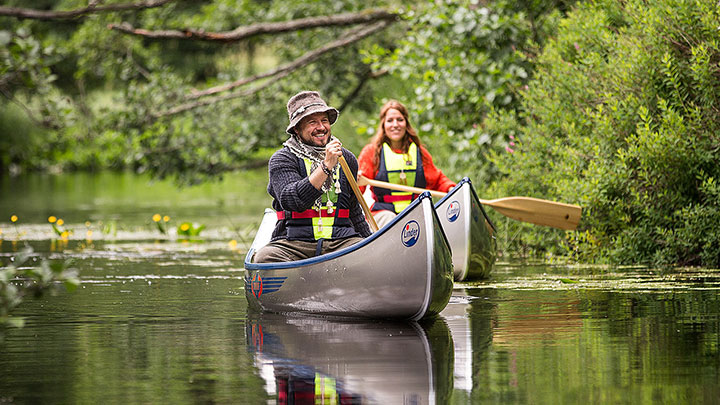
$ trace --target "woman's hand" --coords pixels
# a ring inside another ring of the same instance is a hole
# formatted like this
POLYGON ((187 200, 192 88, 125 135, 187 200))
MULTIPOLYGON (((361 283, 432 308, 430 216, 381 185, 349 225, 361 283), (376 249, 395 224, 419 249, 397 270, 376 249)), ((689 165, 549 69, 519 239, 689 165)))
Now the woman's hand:
POLYGON ((335 138, 330 142, 326 145, 325 151, 325 156, 324 163, 329 169, 333 169, 337 164, 340 156, 342 156, 342 145, 339 140, 335 138))

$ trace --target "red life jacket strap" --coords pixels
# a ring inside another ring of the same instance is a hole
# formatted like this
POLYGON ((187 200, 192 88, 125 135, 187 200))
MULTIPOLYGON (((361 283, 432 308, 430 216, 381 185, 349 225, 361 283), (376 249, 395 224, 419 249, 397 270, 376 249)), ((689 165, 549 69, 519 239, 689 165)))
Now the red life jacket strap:
POLYGON ((383 201, 380 202, 384 202, 391 203, 401 201, 410 201, 414 199, 414 195, 386 195, 379 198, 383 201))
MULTIPOLYGON (((342 209, 334 210, 332 214, 328 213, 328 209, 320 210, 320 216, 317 210, 308 210, 301 212, 291 212, 291 219, 303 219, 314 218, 319 216, 324 217, 335 217, 335 211, 337 211, 337 218, 349 218, 349 209, 342 209)), ((277 211, 277 216, 278 220, 284 220, 286 217, 284 211, 277 211)))

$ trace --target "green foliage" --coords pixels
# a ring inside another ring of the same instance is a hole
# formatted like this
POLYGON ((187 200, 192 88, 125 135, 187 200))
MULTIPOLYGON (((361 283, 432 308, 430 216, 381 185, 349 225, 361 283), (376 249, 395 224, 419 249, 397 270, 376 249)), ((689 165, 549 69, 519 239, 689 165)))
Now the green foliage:
MULTIPOLYGON (((717 225, 720 211, 716 182, 720 175, 720 138, 719 89, 720 33, 717 29, 720 16, 716 3, 711 1, 667 0, 656 2, 606 0, 580 4, 560 25, 556 37, 548 43, 538 60, 538 68, 523 97, 521 110, 518 114, 495 113, 486 122, 486 126, 504 128, 517 136, 518 144, 514 153, 495 153, 493 160, 503 177, 494 184, 493 193, 501 195, 527 195, 579 204, 585 208, 580 232, 563 234, 556 232, 541 245, 530 245, 533 250, 563 254, 563 248, 578 259, 622 263, 720 265, 717 225)), ((513 244, 517 247, 535 243, 547 230, 513 224, 520 234, 513 244)))
POLYGON ((33 249, 28 246, 13 258, 11 263, 8 267, 0 268, 0 326, 7 325, 21 327, 24 323, 23 318, 11 317, 10 312, 21 303, 26 295, 31 295, 38 298, 46 292, 56 293, 59 286, 71 292, 80 284, 76 270, 70 267, 70 261, 61 262, 42 259, 39 266, 23 266, 28 261, 34 262, 38 259, 33 256, 33 249))
MULTIPOLYGON (((27 146, 19 146, 17 141, 0 141, 0 172, 13 165, 20 169, 60 169, 131 168, 161 178, 171 176, 186 184, 218 178, 224 173, 242 168, 259 149, 280 144, 287 136, 284 131, 287 120, 285 105, 290 95, 307 88, 319 89, 332 105, 341 105, 369 72, 368 66, 362 62, 358 51, 375 38, 330 53, 281 81, 272 79, 253 83, 240 89, 250 91, 255 86, 268 86, 251 96, 240 96, 168 116, 162 114, 170 108, 193 101, 192 92, 235 81, 274 69, 341 37, 348 28, 320 28, 274 35, 261 35, 235 43, 147 39, 108 29, 109 24, 128 23, 135 27, 151 30, 188 29, 211 31, 228 31, 251 24, 359 11, 367 8, 386 7, 397 2, 379 0, 370 2, 336 1, 330 5, 324 2, 254 0, 215 0, 206 2, 174 1, 160 7, 133 11, 97 13, 70 21, 19 20, 0 16, 0 42, 11 45, 0 47, 0 89, 39 119, 26 119, 25 127, 42 129, 21 136, 29 135, 27 146)), ((7 5, 47 10, 70 10, 87 6, 87 2, 76 0, 32 2, 12 0, 7 5)), ((369 93, 353 96, 353 105, 376 108, 369 93)), ((5 116, 0 114, 0 128, 8 127, 5 116)), ((102 4, 127 3, 121 0, 113 0, 102 4)))
POLYGON ((531 77, 533 68, 532 54, 553 28, 558 15, 557 9, 564 3, 551 1, 519 2, 501 0, 486 4, 475 1, 438 1, 423 3, 407 12, 407 25, 409 29, 395 49, 373 48, 365 57, 378 66, 389 66, 395 77, 413 84, 412 93, 404 101, 417 117, 416 121, 422 139, 433 146, 437 158, 443 162, 443 170, 458 178, 473 172, 473 179, 481 184, 494 176, 494 168, 488 164, 487 156, 490 151, 503 149, 507 145, 508 135, 483 124, 484 117, 492 110, 515 110, 519 105, 520 90, 531 77))
MULTIPOLYGON (((528 57, 552 30, 558 15, 553 10, 565 8, 571 1, 536 1, 529 3, 504 0, 480 7, 477 1, 413 3, 397 0, 323 2, 214 0, 210 2, 175 1, 161 7, 137 11, 101 13, 68 22, 1 19, 13 39, 22 31, 54 56, 38 59, 35 70, 45 72, 45 87, 65 101, 62 109, 50 116, 55 124, 47 134, 32 136, 34 147, 22 155, 10 157, 10 147, 0 151, 5 167, 11 162, 22 168, 88 169, 128 167, 160 177, 174 176, 184 183, 197 183, 243 167, 257 149, 276 146, 285 139, 286 100, 299 89, 319 89, 331 104, 350 106, 360 119, 377 112, 377 99, 392 97, 405 101, 418 118, 422 135, 439 146, 438 157, 452 174, 465 175, 470 170, 481 176, 493 174, 485 159, 477 159, 478 150, 483 157, 488 149, 503 149, 507 140, 502 134, 490 132, 481 124, 485 114, 495 108, 516 109, 518 90, 531 76, 532 64, 528 57), (390 27, 384 33, 334 51, 280 81, 259 81, 255 85, 268 87, 253 95, 229 99, 175 115, 157 117, 169 108, 193 101, 192 92, 271 70, 341 37, 348 28, 311 29, 277 35, 257 36, 237 43, 223 44, 193 41, 143 39, 106 28, 124 22, 150 30, 193 28, 208 31, 228 31, 242 25, 358 11, 380 7, 391 10, 408 4, 412 7, 402 9, 406 20, 390 27), (391 67, 391 79, 366 84, 373 62, 376 69, 391 67), (401 84, 387 86, 390 80, 401 84)), ((75 0, 29 3, 16 0, 8 5, 63 11, 87 5, 75 0)))

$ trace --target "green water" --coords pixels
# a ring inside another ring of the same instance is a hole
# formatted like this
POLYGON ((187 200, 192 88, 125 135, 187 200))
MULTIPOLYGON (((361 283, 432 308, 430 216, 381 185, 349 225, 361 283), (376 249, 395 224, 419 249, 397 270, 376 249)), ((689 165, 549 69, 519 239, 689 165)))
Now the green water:
POLYGON ((217 184, 177 191, 171 183, 149 183, 146 178, 125 174, 28 176, 0 181, 0 260, 5 266, 21 247, 29 243, 40 258, 72 259, 83 283, 75 292, 26 299, 12 314, 26 318, 25 328, 0 328, 0 403, 273 403, 294 400, 297 404, 321 394, 350 403, 605 403, 716 403, 720 395, 720 271, 702 269, 663 272, 644 269, 616 269, 499 263, 490 280, 474 284, 457 284, 451 300, 441 317, 419 323, 331 320, 252 313, 247 310, 242 281, 242 261, 253 230, 269 200, 265 193, 265 172, 259 171, 235 176, 217 184), (207 225, 199 240, 187 241, 173 233, 160 234, 151 218, 154 213, 171 216, 171 226, 187 220, 207 225), (67 242, 58 241, 46 219, 49 215, 61 216, 74 231, 67 242), (116 222, 117 233, 103 233, 100 223, 116 222), (19 216, 16 228, 8 220, 12 214, 19 216), (85 221, 94 232, 87 238, 85 221))

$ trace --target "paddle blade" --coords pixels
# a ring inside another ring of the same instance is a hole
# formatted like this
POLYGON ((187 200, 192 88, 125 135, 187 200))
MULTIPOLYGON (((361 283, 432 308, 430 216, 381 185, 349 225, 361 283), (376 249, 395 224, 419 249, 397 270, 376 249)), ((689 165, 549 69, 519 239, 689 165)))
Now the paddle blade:
POLYGON ((482 204, 490 206, 500 213, 515 220, 567 230, 574 230, 578 226, 581 216, 582 209, 580 206, 561 203, 528 197, 506 197, 493 200, 479 200, 482 204))

